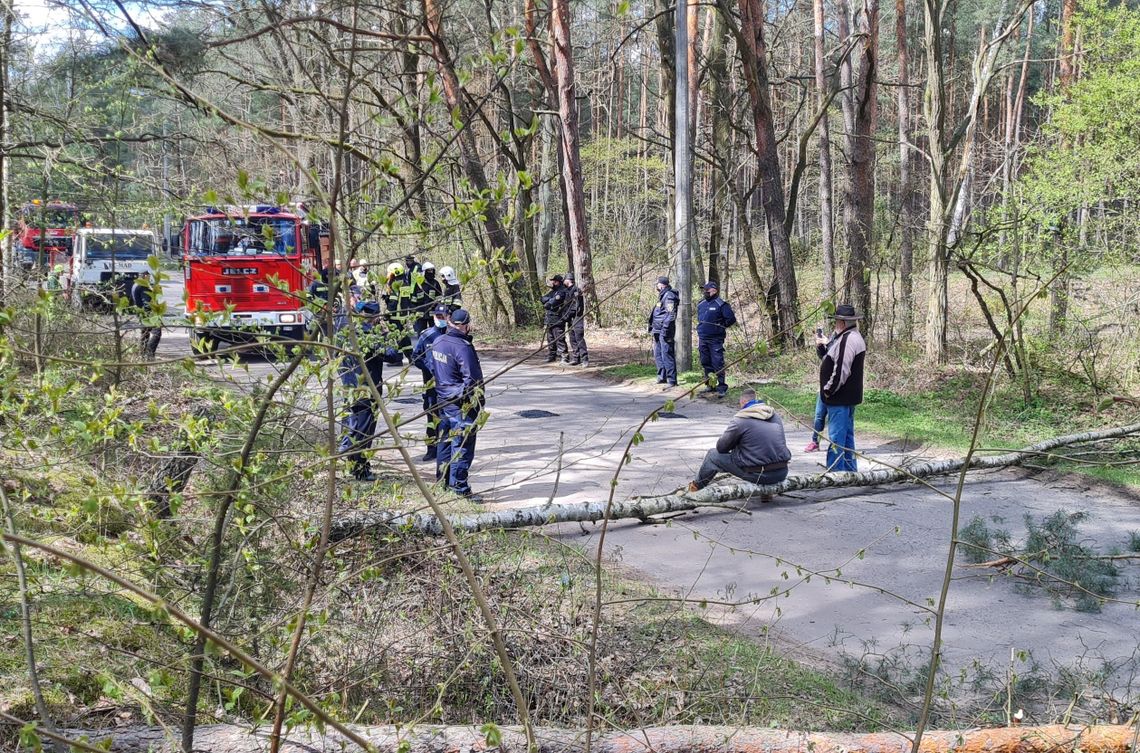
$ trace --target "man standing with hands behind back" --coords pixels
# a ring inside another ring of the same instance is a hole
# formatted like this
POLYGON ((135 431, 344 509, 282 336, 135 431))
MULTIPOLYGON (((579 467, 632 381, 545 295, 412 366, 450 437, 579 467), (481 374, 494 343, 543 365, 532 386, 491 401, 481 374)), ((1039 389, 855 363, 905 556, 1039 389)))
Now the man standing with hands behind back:
POLYGON ((654 355, 658 376, 657 383, 666 385, 665 389, 677 386, 677 374, 675 352, 675 340, 676 320, 679 303, 679 295, 670 285, 668 277, 660 276, 657 280, 658 302, 649 315, 648 332, 654 337, 654 355))
POLYGON ((821 360, 819 375, 820 397, 826 408, 829 441, 826 470, 854 472, 858 471, 855 453, 854 420, 855 407, 862 402, 866 344, 856 326, 862 315, 857 315, 853 306, 846 304, 837 307, 834 316, 834 331, 829 339, 818 333, 816 338, 817 354, 821 360))

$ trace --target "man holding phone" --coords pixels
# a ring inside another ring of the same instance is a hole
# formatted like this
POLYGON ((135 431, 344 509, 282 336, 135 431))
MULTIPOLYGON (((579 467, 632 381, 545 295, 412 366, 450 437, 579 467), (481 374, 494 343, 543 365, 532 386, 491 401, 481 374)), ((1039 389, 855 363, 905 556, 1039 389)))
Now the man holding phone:
POLYGON ((866 344, 857 328, 857 321, 863 317, 857 314, 853 306, 845 304, 837 307, 834 316, 834 330, 830 338, 824 338, 821 328, 817 330, 816 344, 817 354, 821 360, 819 375, 819 399, 825 407, 829 442, 826 467, 827 471, 857 472, 855 453, 854 424, 855 407, 862 402, 864 367, 866 344))

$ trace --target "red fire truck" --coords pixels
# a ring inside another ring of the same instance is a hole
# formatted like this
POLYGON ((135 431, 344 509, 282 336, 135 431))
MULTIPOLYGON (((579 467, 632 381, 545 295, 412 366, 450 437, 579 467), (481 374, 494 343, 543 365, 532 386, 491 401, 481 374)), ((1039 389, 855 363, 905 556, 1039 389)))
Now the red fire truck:
POLYGON ((36 265, 42 270, 49 270, 58 265, 68 266, 72 251, 75 234, 80 224, 80 211, 77 206, 59 201, 44 202, 38 199, 21 206, 17 222, 17 246, 18 258, 24 267, 30 269, 36 265))
POLYGON ((207 208, 204 214, 188 218, 183 228, 181 241, 186 291, 186 317, 192 323, 191 342, 199 349, 210 341, 244 342, 267 334, 273 337, 299 339, 303 337, 311 313, 304 308, 304 293, 321 266, 319 236, 301 212, 274 206, 259 205, 246 207, 207 208))

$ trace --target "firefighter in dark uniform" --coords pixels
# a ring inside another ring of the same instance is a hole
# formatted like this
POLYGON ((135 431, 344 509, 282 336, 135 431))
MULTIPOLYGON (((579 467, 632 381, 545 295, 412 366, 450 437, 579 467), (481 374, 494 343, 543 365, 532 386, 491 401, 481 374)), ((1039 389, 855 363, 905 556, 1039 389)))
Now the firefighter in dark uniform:
POLYGON ((440 419, 436 386, 434 381, 432 348, 435 342, 447 330, 450 309, 445 303, 437 303, 432 313, 433 326, 421 332, 413 351, 413 362, 420 370, 423 381, 422 406, 426 414, 427 423, 426 436, 427 451, 422 460, 426 461, 437 459, 437 438, 440 419))
POLYGON ((573 273, 568 273, 564 276, 563 285, 570 298, 566 324, 569 337, 569 350, 568 357, 563 359, 572 365, 580 365, 587 368, 589 364, 587 347, 584 336, 585 322, 585 298, 580 288, 576 285, 573 273))
POLYGON ((670 285, 668 277, 662 276, 657 279, 658 302, 649 314, 648 331, 654 338, 654 357, 658 374, 657 384, 666 384, 666 389, 677 386, 677 376, 675 350, 676 317, 679 306, 679 295, 670 285))
POLYGON ((161 318, 156 313, 153 308, 153 295, 156 285, 153 281, 149 271, 143 271, 133 282, 130 292, 130 299, 140 318, 141 351, 145 360, 154 360, 162 334, 161 318), (158 319, 158 326, 153 325, 154 319, 158 319))
POLYGON ((547 363, 554 362, 561 358, 566 358, 568 354, 565 338, 567 313, 571 301, 568 292, 563 286, 563 275, 555 275, 550 278, 550 289, 541 299, 545 311, 544 318, 544 323, 547 329, 548 349, 547 363))
POLYGON ((464 308, 451 313, 447 331, 434 342, 431 352, 438 404, 441 416, 437 457, 437 480, 443 480, 449 489, 476 502, 482 502, 481 498, 472 492, 468 479, 476 448, 477 419, 484 403, 483 376, 479 358, 472 344, 470 315, 464 308))
POLYGON ((436 269, 434 264, 429 261, 424 263, 419 267, 423 278, 414 284, 414 289, 411 302, 416 317, 413 323, 413 331, 416 336, 431 328, 433 323, 433 310, 439 300, 443 295, 443 290, 436 276, 436 269))
MULTIPOLYGON (((346 356, 340 364, 340 377, 343 385, 348 388, 348 414, 345 421, 345 432, 338 449, 341 455, 347 454, 353 478, 368 482, 376 479, 363 453, 371 447, 376 428, 376 405, 364 374, 365 368, 378 390, 382 389, 386 331, 381 316, 381 305, 375 301, 358 302, 355 308, 357 316, 363 318, 357 334, 361 357, 346 356)), ((349 347, 350 342, 344 329, 348 324, 348 317, 343 317, 344 324, 338 334, 342 347, 349 347)))
POLYGON ((719 297, 719 284, 713 280, 703 285, 704 297, 697 307, 699 350, 700 360, 707 386, 705 392, 715 392, 720 396, 727 394, 727 385, 725 375, 724 343, 727 329, 735 325, 737 320, 729 304, 719 297), (708 383, 710 373, 717 376, 717 383, 715 387, 708 383))

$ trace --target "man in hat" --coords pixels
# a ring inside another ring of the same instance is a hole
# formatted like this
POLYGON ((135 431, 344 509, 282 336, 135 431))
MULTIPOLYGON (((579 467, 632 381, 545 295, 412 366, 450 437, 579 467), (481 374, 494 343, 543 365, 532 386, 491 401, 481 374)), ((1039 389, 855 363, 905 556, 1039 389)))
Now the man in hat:
POLYGON ((571 301, 567 291, 563 286, 563 276, 556 274, 549 278, 550 289, 541 299, 545 311, 544 318, 544 323, 547 329, 548 349, 547 363, 551 363, 567 356, 568 352, 565 338, 567 314, 571 301))
POLYGON ((422 406, 427 418, 426 438, 427 450, 422 460, 435 460, 437 456, 437 440, 440 417, 437 405, 438 401, 436 386, 432 370, 433 366, 432 348, 437 339, 443 335, 448 326, 449 305, 442 303, 437 303, 432 311, 433 326, 421 332, 413 351, 413 363, 420 369, 423 382, 422 406))
POLYGON ((563 286, 570 299, 567 308, 566 326, 569 337, 569 352, 567 357, 562 359, 572 365, 580 365, 588 368, 588 352, 584 336, 585 320, 585 299, 580 288, 576 287, 574 274, 568 271, 563 280, 563 286))
POLYGON ((826 467, 828 471, 857 471, 855 452, 854 423, 855 406, 862 402, 866 343, 857 328, 857 321, 862 318, 850 304, 838 305, 833 316, 835 324, 831 337, 816 336, 817 354, 821 360, 819 375, 820 397, 825 407, 829 444, 826 467))
POLYGON ((671 288, 668 277, 660 276, 657 280, 658 302, 649 314, 648 331, 654 337, 654 357, 658 374, 657 383, 666 385, 665 389, 677 386, 677 375, 675 353, 675 340, 676 318, 679 305, 679 294, 671 288))
POLYGON ((441 417, 438 433, 437 457, 437 480, 443 480, 449 489, 475 502, 482 502, 481 498, 472 491, 468 479, 476 448, 477 419, 484 403, 483 378, 480 361, 472 343, 470 314, 464 309, 458 309, 451 314, 447 331, 435 340, 431 350, 432 370, 436 384, 436 398, 441 417))
MULTIPOLYGON (((708 485, 718 472, 725 472, 749 482, 760 485, 779 483, 787 477, 791 453, 787 446, 782 421, 773 408, 757 398, 755 390, 748 388, 742 391, 738 411, 723 432, 714 449, 708 451, 695 479, 688 485, 688 491, 696 492, 708 485)), ((771 501, 771 495, 764 495, 760 501, 771 501)))
MULTIPOLYGON (((382 390, 386 332, 382 321, 380 304, 373 300, 362 300, 355 305, 354 311, 361 323, 357 333, 360 355, 347 355, 340 364, 340 376, 342 383, 348 390, 348 414, 345 420, 345 433, 337 450, 349 460, 352 476, 358 480, 368 482, 377 480, 363 454, 371 448, 376 428, 376 406, 365 371, 378 391, 382 390)), ((352 342, 344 330, 350 323, 346 315, 340 322, 339 338, 343 347, 349 348, 352 342)))
POLYGON ((705 392, 715 392, 722 398, 727 392, 727 385, 725 377, 724 343, 727 329, 735 325, 737 320, 729 304, 720 298, 718 282, 708 281, 703 286, 704 296, 697 308, 698 319, 697 332, 699 343, 699 354, 706 384, 705 392), (709 383, 709 374, 715 374, 718 382, 715 387, 709 383))

